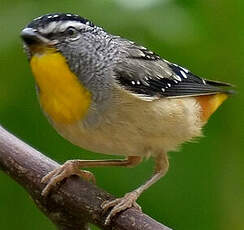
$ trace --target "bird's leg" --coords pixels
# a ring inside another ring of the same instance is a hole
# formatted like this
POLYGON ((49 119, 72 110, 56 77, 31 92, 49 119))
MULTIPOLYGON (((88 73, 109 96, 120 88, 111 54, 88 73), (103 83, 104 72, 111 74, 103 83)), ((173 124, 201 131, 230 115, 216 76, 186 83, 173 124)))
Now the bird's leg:
POLYGON ((48 173, 47 175, 42 178, 41 182, 43 183, 47 183, 47 184, 43 190, 42 193, 43 196, 47 196, 51 190, 56 184, 60 182, 66 178, 72 175, 77 175, 87 180, 92 180, 95 184, 95 179, 94 175, 90 172, 88 171, 82 170, 79 168, 90 167, 111 166, 118 166, 131 167, 136 165, 140 163, 141 161, 141 157, 139 156, 130 156, 126 159, 110 160, 71 160, 67 161, 61 166, 48 173))
POLYGON ((105 224, 109 224, 111 220, 111 218, 117 214, 117 213, 133 206, 134 207, 140 210, 141 210, 140 206, 136 203, 137 198, 141 195, 143 191, 144 191, 166 174, 167 171, 169 166, 167 155, 163 153, 163 154, 158 155, 155 159, 155 171, 153 175, 147 182, 131 192, 127 193, 124 197, 120 198, 110 201, 105 201, 102 205, 102 207, 105 211, 112 207, 112 209, 107 217, 105 221, 105 224))

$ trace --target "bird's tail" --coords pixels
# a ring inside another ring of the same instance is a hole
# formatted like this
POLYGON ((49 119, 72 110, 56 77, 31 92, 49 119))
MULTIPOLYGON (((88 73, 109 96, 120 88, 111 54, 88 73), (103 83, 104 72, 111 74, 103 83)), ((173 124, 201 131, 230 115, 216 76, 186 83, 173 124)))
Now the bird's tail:
POLYGON ((197 97, 197 101, 198 101, 201 107, 201 120, 203 121, 207 121, 211 115, 215 112, 222 103, 228 98, 228 94, 226 93, 216 93, 218 94, 211 95, 207 95, 199 96, 197 97))

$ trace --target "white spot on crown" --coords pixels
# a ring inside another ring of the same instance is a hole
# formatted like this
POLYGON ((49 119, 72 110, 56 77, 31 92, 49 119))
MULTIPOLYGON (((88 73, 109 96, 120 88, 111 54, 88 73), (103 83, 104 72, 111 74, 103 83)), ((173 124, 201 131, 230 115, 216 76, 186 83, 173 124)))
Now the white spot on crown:
POLYGON ((42 16, 40 16, 36 18, 35 17, 34 21, 38 20, 42 18, 42 16))

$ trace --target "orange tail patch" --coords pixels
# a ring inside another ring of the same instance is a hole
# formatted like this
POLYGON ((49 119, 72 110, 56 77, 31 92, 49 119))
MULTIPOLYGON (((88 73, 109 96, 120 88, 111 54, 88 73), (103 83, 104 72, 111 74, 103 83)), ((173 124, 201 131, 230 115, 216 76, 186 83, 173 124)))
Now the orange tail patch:
POLYGON ((223 93, 217 93, 219 94, 212 95, 208 95, 200 96, 196 97, 196 98, 200 105, 202 110, 201 115, 201 120, 203 121, 207 121, 211 115, 215 112, 220 105, 227 99, 228 95, 223 93))

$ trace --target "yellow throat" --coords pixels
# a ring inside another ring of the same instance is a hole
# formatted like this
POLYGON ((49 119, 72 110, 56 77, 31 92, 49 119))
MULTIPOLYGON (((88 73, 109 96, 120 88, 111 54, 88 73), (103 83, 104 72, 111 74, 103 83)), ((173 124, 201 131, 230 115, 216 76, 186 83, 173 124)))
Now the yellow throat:
POLYGON ((68 66, 64 57, 58 52, 54 49, 50 48, 46 48, 43 53, 34 55, 31 59, 30 64, 37 84, 40 90, 40 102, 41 106, 48 115, 53 121, 57 123, 70 124, 78 121, 82 119, 88 110, 91 103, 91 95, 89 91, 84 87, 78 79, 71 71, 68 66))

